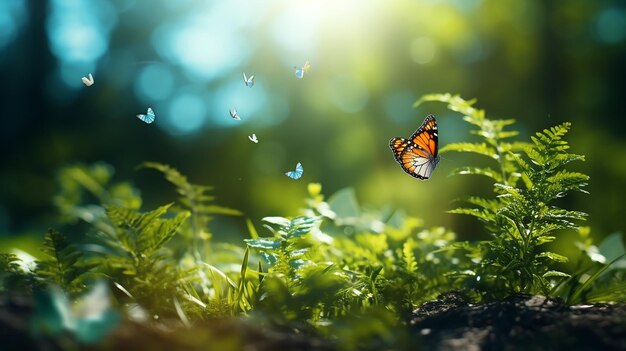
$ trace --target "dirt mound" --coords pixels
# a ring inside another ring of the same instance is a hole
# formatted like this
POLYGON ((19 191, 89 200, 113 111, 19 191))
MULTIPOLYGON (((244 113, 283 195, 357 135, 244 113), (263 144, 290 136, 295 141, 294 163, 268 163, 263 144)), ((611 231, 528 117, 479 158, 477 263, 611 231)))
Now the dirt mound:
POLYGON ((469 303, 460 294, 448 294, 435 301, 427 303, 415 310, 410 323, 414 331, 422 335, 425 349, 432 350, 626 350, 626 305, 610 305, 606 304, 586 305, 566 305, 562 301, 541 296, 515 296, 502 301, 475 305, 469 303))

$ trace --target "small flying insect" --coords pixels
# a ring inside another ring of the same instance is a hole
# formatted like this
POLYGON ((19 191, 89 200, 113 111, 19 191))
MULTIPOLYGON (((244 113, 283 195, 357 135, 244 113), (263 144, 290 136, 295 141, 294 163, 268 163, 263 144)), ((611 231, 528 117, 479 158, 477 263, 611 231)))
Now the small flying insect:
POLYGON ((246 76, 245 71, 243 74, 243 78, 244 82, 247 87, 252 88, 254 84, 254 75, 252 75, 249 77, 246 76))
POLYGON ((251 134, 253 135, 248 136, 249 140, 255 143, 255 144, 258 143, 258 138, 257 140, 256 134, 251 134))
POLYGON ((94 79, 91 73, 89 73, 89 78, 83 77, 81 79, 85 86, 89 87, 95 83, 94 79))
POLYGON ((285 175, 292 179, 296 180, 301 178, 303 174, 304 170, 301 163, 298 162, 294 171, 289 171, 285 173, 285 175))
POLYGON ((310 71, 311 66, 307 60, 304 65, 301 67, 294 66, 295 72, 295 74, 298 79, 302 79, 303 78, 305 73, 308 73, 309 69, 310 71))
POLYGON ((236 108, 233 107, 233 108, 229 110, 230 116, 235 120, 241 120, 241 118, 238 113, 236 109, 236 108))
POLYGON ((155 118, 155 114, 151 108, 152 107, 148 107, 147 112, 146 114, 137 114, 136 117, 140 119, 142 121, 148 124, 150 124, 154 122, 155 118))

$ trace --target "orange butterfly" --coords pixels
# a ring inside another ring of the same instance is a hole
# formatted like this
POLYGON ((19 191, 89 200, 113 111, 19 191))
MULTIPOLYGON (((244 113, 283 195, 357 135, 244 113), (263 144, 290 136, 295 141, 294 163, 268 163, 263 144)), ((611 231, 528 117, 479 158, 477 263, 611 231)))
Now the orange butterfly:
POLYGON ((394 138, 390 140, 390 147, 394 153, 395 158, 405 172, 414 177, 421 180, 429 179, 433 171, 440 159, 438 155, 438 131, 436 121, 434 115, 428 115, 421 126, 413 133, 409 139, 401 138, 394 138))

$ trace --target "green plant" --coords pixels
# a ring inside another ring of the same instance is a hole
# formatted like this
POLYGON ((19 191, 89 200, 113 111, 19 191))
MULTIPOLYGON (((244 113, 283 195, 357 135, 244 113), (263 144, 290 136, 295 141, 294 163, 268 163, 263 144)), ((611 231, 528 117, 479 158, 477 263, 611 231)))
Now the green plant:
POLYGON ((562 297, 567 303, 574 304, 588 302, 617 301, 626 301, 626 254, 626 250, 622 242, 622 233, 614 233, 610 235, 597 247, 590 238, 590 227, 581 227, 578 232, 580 239, 574 243, 583 254, 577 262, 576 267, 571 276, 555 285, 549 295, 562 297))
POLYGON ((181 274, 166 245, 170 241, 184 221, 189 217, 189 212, 182 212, 171 218, 164 217, 171 205, 166 205, 149 212, 141 213, 135 210, 112 207, 107 208, 106 213, 113 226, 113 230, 96 232, 95 237, 106 247, 106 254, 93 257, 90 262, 101 267, 101 271, 119 286, 124 288, 133 300, 151 310, 168 310, 162 306, 172 306, 172 298, 176 296, 178 283, 181 274))
POLYGON ((481 138, 481 142, 448 144, 441 149, 442 153, 453 151, 471 153, 486 156, 497 167, 465 167, 454 170, 453 174, 484 175, 493 181, 494 198, 486 198, 474 196, 463 199, 472 206, 454 209, 451 213, 471 215, 483 222, 487 231, 492 235, 492 240, 480 243, 479 248, 483 253, 474 278, 487 286, 490 290, 485 292, 495 296, 505 293, 549 293, 550 279, 568 277, 566 273, 550 269, 553 263, 567 261, 565 257, 543 249, 543 244, 553 241, 555 232, 566 229, 577 229, 576 221, 585 219, 586 213, 559 208, 554 201, 573 191, 583 192, 589 177, 581 173, 568 171, 564 167, 574 161, 584 161, 584 156, 570 153, 568 144, 563 138, 571 127, 571 123, 564 123, 536 133, 529 142, 519 142, 509 141, 519 133, 505 129, 515 120, 493 120, 486 118, 484 110, 473 108, 474 100, 470 101, 448 94, 425 95, 415 105, 428 101, 438 101, 447 103, 449 109, 461 113, 464 120, 479 128, 471 132, 481 138))
POLYGON ((74 296, 83 292, 87 288, 86 275, 94 266, 81 260, 83 253, 64 236, 58 232, 50 229, 44 238, 42 250, 46 256, 44 260, 37 261, 37 267, 34 273, 47 285, 56 285, 64 291, 74 296))
POLYGON ((392 311, 396 315, 406 315, 421 301, 425 301, 453 287, 454 279, 448 277, 447 273, 460 269, 462 258, 455 251, 443 249, 454 240, 454 234, 442 228, 427 230, 421 229, 421 221, 415 218, 407 218, 399 211, 383 220, 380 213, 362 211, 351 189, 345 189, 338 192, 326 202, 318 184, 309 184, 310 198, 306 200, 308 207, 302 211, 306 215, 291 219, 276 217, 264 218, 265 227, 273 233, 271 237, 258 237, 246 240, 248 246, 258 251, 268 268, 260 287, 257 308, 288 321, 308 320, 311 326, 327 329, 344 319, 392 311))
MULTIPOLYGON (((463 199, 469 205, 449 211, 479 218, 492 239, 475 243, 456 241, 456 234, 442 227, 424 228, 422 221, 399 210, 363 208, 352 188, 341 189, 327 199, 320 184, 309 184, 306 205, 295 217, 267 217, 262 219, 267 236, 260 235, 250 219, 246 221, 250 237, 241 245, 216 242, 209 227, 214 215, 241 215, 238 211, 215 205, 208 186, 193 184, 175 168, 150 161, 139 166, 160 171, 180 195, 174 202, 146 212, 140 210, 142 202, 139 192, 128 182, 114 183, 112 167, 102 164, 69 166, 59 171, 60 193, 54 198, 63 223, 82 224, 62 229, 64 233, 79 228, 69 237, 52 230, 44 236, 44 256, 31 270, 14 254, 0 254, 0 289, 34 291, 44 310, 36 312, 37 331, 55 330, 57 336, 68 332, 82 340, 97 340, 118 321, 114 310, 100 309, 104 324, 91 324, 69 301, 92 300, 79 296, 100 279, 107 282, 115 297, 111 302, 117 309, 139 311, 163 324, 193 327, 196 322, 215 317, 242 316, 256 324, 278 325, 289 330, 342 341, 342 349, 394 349, 415 343, 406 329, 405 320, 417 306, 450 291, 461 290, 478 301, 497 299, 513 293, 545 294, 560 297, 571 303, 590 301, 624 301, 626 288, 624 250, 619 233, 595 247, 586 227, 578 228, 576 223, 586 217, 585 213, 560 208, 558 199, 573 191, 585 192, 588 176, 565 169, 571 162, 585 159, 571 152, 564 138, 571 126, 567 122, 535 134, 529 142, 513 141, 518 132, 508 129, 514 121, 486 119, 484 111, 473 107, 474 102, 449 95, 427 95, 417 102, 441 101, 475 127, 479 141, 447 144, 440 150, 478 154, 491 163, 486 166, 458 168, 452 173, 486 176, 493 185, 493 197, 470 196, 463 199), (544 249, 544 245, 556 239, 557 232, 567 229, 580 229, 578 246, 583 254, 571 275, 556 270, 553 265, 567 258, 544 249), (62 315, 73 312, 71 328, 61 327, 62 315), (57 286, 41 295, 42 286, 57 286), (58 310, 48 313, 52 304, 58 310)), ((95 295, 109 295, 104 284, 95 295)))
POLYGON ((4 293, 17 291, 21 292, 25 291, 30 292, 31 289, 34 282, 32 272, 26 271, 22 268, 20 258, 11 253, 0 253, 0 292, 4 293))
MULTIPOLYGON (((121 302, 136 304, 154 315, 177 315, 183 321, 217 315, 226 315, 235 312, 237 285, 229 276, 236 276, 235 272, 224 272, 218 267, 230 265, 228 261, 241 262, 243 249, 225 245, 218 246, 221 250, 218 261, 213 265, 205 263, 211 254, 209 222, 215 214, 237 215, 241 212, 213 204, 214 198, 207 193, 212 187, 193 184, 175 169, 167 165, 151 162, 139 166, 155 169, 163 173, 168 181, 175 185, 180 197, 177 204, 169 204, 145 213, 140 212, 141 200, 139 193, 130 183, 112 183, 113 169, 106 164, 98 163, 90 166, 76 165, 65 167, 59 173, 60 192, 54 199, 64 222, 74 223, 81 220, 89 225, 86 230, 96 242, 85 246, 88 250, 85 255, 69 256, 79 264, 98 267, 91 273, 107 278, 114 287, 121 302)), ((48 281, 56 280, 63 282, 63 278, 56 273, 48 275, 48 281)))
POLYGON ((169 182, 175 186, 175 190, 180 196, 178 202, 182 208, 190 212, 191 216, 189 221, 182 227, 182 233, 190 239, 194 240, 196 245, 203 243, 209 242, 211 238, 211 234, 209 230, 209 225, 213 215, 219 214, 224 215, 241 215, 240 211, 213 204, 215 197, 206 193, 214 188, 213 187, 204 185, 193 184, 183 175, 177 170, 167 165, 154 162, 145 162, 138 167, 141 168, 147 168, 156 170, 162 173, 169 182))

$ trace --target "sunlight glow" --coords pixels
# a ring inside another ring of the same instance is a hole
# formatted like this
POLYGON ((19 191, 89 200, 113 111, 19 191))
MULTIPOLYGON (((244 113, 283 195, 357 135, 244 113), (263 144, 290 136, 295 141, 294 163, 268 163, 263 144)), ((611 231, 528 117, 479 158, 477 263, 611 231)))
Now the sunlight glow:
POLYGON ((79 1, 53 0, 51 4, 52 10, 47 25, 48 35, 53 53, 62 61, 73 62, 92 62, 100 58, 108 49, 109 32, 114 26, 117 20, 117 14, 113 6, 106 1, 96 0, 87 2, 79 1))
POLYGON ((14 40, 17 36, 19 31, 26 21, 26 5, 24 0, 5 0, 0 2, 0 49, 2 49, 14 40))
POLYGON ((174 76, 170 69, 166 65, 154 64, 150 64, 143 68, 135 82, 135 91, 138 96, 147 103, 156 100, 161 100, 170 96, 174 88, 175 82, 174 76))
POLYGON ((436 49, 435 44, 433 40, 427 37, 421 37, 414 40, 411 44, 410 49, 410 53, 411 57, 416 63, 421 64, 426 64, 432 61, 436 53, 436 49))
POLYGON ((369 93, 367 88, 363 81, 357 77, 348 75, 340 75, 330 80, 327 86, 327 91, 329 99, 342 111, 349 113, 354 113, 363 109, 366 105, 369 99, 369 93))
POLYGON ((205 103, 203 98, 197 94, 189 92, 176 95, 172 100, 167 111, 165 118, 169 131, 174 134, 186 134, 194 132, 204 124, 207 114, 205 103))
POLYGON ((156 29, 152 38, 152 44, 161 56, 171 62, 182 66, 192 79, 210 80, 224 75, 247 59, 250 53, 245 37, 228 30, 228 24, 221 21, 208 22, 203 15, 192 18, 186 19, 181 23, 168 23, 156 29))

